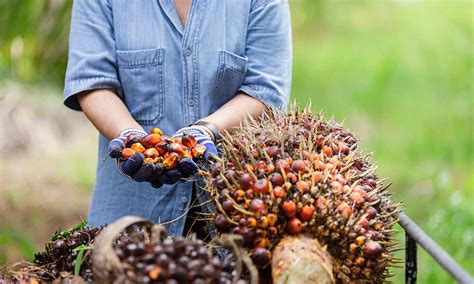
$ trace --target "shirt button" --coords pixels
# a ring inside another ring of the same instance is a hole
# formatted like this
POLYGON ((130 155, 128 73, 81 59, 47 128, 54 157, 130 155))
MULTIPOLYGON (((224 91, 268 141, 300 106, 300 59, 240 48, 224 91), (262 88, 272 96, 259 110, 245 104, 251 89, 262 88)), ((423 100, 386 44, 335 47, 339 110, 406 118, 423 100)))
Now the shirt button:
POLYGON ((181 199, 182 203, 186 203, 188 199, 186 198, 188 197, 182 197, 181 199))
POLYGON ((195 105, 195 101, 193 99, 189 99, 188 101, 188 105, 192 107, 195 105))
POLYGON ((192 52, 190 48, 187 48, 186 50, 185 48, 184 55, 188 57, 192 54, 192 52))

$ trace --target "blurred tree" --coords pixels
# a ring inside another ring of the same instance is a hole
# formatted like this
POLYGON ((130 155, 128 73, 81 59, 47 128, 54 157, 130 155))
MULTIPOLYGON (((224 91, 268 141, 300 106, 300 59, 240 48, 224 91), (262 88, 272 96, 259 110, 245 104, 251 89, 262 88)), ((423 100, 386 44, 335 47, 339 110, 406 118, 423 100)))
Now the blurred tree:
POLYGON ((69 29, 69 23, 72 1, 60 0, 0 0, 0 78, 14 78, 23 82, 51 81, 62 83, 64 75, 64 71, 67 61, 67 40, 69 29))

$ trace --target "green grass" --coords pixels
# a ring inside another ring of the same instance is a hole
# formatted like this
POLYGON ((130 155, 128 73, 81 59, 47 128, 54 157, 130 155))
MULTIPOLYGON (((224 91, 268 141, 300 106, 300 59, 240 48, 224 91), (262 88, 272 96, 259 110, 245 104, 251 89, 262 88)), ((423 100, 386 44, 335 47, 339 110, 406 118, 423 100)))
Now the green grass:
MULTIPOLYGON (((318 17, 311 21, 305 21, 301 14, 305 5, 294 5, 295 31, 293 90, 293 99, 302 103, 311 100, 314 110, 322 110, 342 121, 360 137, 363 150, 374 151, 374 160, 378 163, 380 176, 390 177, 395 200, 403 200, 406 212, 467 269, 473 274, 472 256, 474 251, 474 215, 472 191, 474 178, 473 161, 474 138, 473 133, 473 45, 472 2, 396 3, 386 1, 353 5, 346 2, 321 2, 315 5, 319 10, 318 17)), ((424 252, 420 252, 419 277, 421 283, 445 283, 454 282, 424 252)), ((396 282, 403 281, 403 270, 397 270, 396 282)))

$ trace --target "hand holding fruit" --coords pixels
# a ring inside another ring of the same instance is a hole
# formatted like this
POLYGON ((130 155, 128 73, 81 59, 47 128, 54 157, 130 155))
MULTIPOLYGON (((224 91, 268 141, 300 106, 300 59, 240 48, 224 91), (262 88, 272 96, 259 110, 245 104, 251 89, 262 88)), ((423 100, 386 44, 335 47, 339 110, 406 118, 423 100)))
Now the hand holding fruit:
POLYGON ((120 171, 125 175, 138 182, 150 182, 153 187, 159 187, 164 184, 172 184, 176 183, 182 179, 192 177, 200 170, 194 160, 204 155, 206 151, 206 147, 198 143, 194 136, 187 134, 182 135, 178 137, 165 136, 159 128, 153 128, 149 134, 132 132, 126 135, 121 135, 117 138, 111 141, 109 145, 109 155, 114 158, 118 158, 120 171))
POLYGON ((207 159, 212 158, 212 156, 219 157, 216 146, 212 140, 209 134, 204 130, 198 127, 192 126, 189 127, 186 127, 179 130, 173 135, 173 137, 177 138, 181 137, 186 139, 185 136, 191 136, 195 138, 197 144, 205 146, 206 150, 203 156, 207 159))

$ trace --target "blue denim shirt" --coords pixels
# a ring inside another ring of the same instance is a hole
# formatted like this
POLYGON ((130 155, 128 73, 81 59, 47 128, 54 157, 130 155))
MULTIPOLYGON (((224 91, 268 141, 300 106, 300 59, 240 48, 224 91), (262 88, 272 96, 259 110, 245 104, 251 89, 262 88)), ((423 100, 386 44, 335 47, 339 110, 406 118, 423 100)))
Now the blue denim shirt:
MULTIPOLYGON (((82 91, 104 88, 113 88, 124 102, 134 118, 148 131, 153 127, 160 127, 164 133, 171 135, 177 130, 215 111, 239 92, 252 96, 270 106, 281 108, 287 105, 290 91, 292 52, 289 7, 287 1, 265 0, 193 0, 185 28, 181 23, 171 0, 78 0, 73 3, 68 64, 65 82, 64 105, 76 110, 80 110, 76 95, 82 91)), ((97 226, 109 223, 124 215, 136 215, 145 217, 156 223, 166 223, 171 234, 178 235, 183 231, 186 210, 190 204, 191 194, 191 181, 155 189, 146 183, 136 183, 120 176, 112 159, 102 162, 109 141, 100 135, 97 174, 88 218, 91 225, 97 226)))

